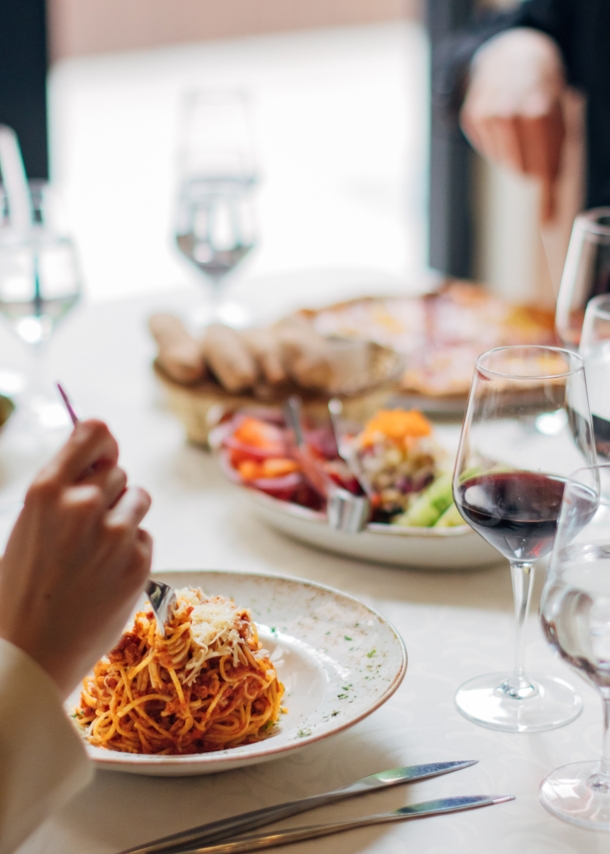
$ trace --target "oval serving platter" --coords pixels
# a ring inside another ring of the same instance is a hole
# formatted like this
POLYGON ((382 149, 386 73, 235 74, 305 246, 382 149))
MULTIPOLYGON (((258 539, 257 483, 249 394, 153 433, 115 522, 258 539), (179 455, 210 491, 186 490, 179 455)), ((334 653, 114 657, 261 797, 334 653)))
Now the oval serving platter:
MULTIPOLYGON (((403 680, 407 666, 406 648, 398 632, 377 612, 342 592, 308 581, 280 576, 226 571, 176 571, 155 573, 154 577, 178 588, 190 586, 201 587, 206 594, 232 597, 238 604, 249 608, 258 627, 261 641, 270 654, 286 692, 283 702, 287 710, 270 736, 260 742, 215 752, 178 756, 133 755, 86 745, 89 756, 102 769, 152 776, 182 776, 208 774, 272 760, 338 733, 368 716, 391 697, 403 680)), ((70 712, 78 703, 78 689, 69 698, 67 707, 70 712)))
POLYGON ((497 551, 467 525, 439 529, 370 523, 363 531, 353 534, 333 529, 328 526, 325 514, 285 501, 280 500, 256 490, 240 487, 241 494, 250 504, 255 513, 273 528, 295 539, 323 550, 369 562, 396 566, 438 570, 461 570, 488 567, 503 560, 497 551))

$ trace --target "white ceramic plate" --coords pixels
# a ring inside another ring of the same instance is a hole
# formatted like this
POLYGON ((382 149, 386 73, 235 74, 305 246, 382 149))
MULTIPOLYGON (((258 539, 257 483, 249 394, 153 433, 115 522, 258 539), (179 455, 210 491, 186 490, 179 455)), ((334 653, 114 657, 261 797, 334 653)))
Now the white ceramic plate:
POLYGON ((480 568, 498 563, 502 558, 497 551, 467 525, 441 529, 393 526, 375 523, 369 524, 363 532, 352 534, 332 529, 327 524, 325 515, 297 505, 274 498, 254 489, 241 488, 242 495, 248 500, 255 512, 272 527, 298 540, 321 549, 369 562, 398 566, 442 570, 456 570, 480 568))
MULTIPOLYGON (((87 751, 99 767, 109 770, 156 776, 177 776, 213 773, 273 759, 346 729, 370 714, 387 700, 399 686, 406 672, 407 658, 403 641, 394 628, 372 609, 341 592, 306 581, 278 576, 222 571, 157 573, 154 577, 178 587, 199 586, 208 594, 232 597, 239 604, 249 608, 258 627, 261 640, 270 653, 286 691, 284 703, 288 710, 273 735, 258 743, 211 753, 181 756, 151 756, 127 754, 87 745, 87 751)), ((77 703, 79 694, 77 690, 67 702, 71 711, 77 703)))

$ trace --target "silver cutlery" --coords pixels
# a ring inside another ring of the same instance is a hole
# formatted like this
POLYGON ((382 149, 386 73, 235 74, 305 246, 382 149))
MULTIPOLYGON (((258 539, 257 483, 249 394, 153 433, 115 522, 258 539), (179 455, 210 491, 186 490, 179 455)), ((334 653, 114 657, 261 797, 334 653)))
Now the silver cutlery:
MULTIPOLYGON (((165 625, 177 600, 174 590, 167 584, 149 579, 146 584, 145 589, 149 599, 150 604, 157 620, 157 627, 160 635, 165 638, 165 625)), ((56 385, 62 400, 73 424, 76 425, 79 420, 78 416, 70 399, 62 385, 58 381, 56 385)))
POLYGON ((149 579, 146 584, 145 589, 157 621, 157 630, 162 637, 166 636, 165 626, 168 621, 177 599, 175 592, 172 587, 165 583, 149 579))
POLYGON ((363 494, 371 501, 374 491, 370 482, 358 463, 354 452, 349 443, 345 440, 341 426, 341 417, 343 413, 343 402, 338 398, 331 398, 327 405, 331 427, 337 450, 339 457, 345 462, 363 494))
POLYGON ((56 385, 62 400, 71 420, 73 425, 77 424, 79 420, 78 416, 66 392, 61 383, 57 382, 56 385))
POLYGON ((312 456, 307 447, 304 437, 301 420, 301 399, 293 395, 286 403, 284 408, 286 420, 293 432, 296 448, 294 453, 305 475, 315 489, 327 502, 327 518, 329 527, 351 533, 356 533, 364 528, 370 515, 370 502, 366 495, 358 496, 337 485, 324 470, 319 461, 312 456))
POLYGON ((146 844, 125 850, 120 854, 156 854, 160 852, 173 853, 182 852, 202 844, 209 844, 322 806, 361 794, 394 786, 400 784, 421 780, 453 772, 476 764, 479 760, 465 760, 424 764, 391 769, 365 777, 349 785, 329 792, 271 806, 212 822, 154 840, 146 844))
POLYGON ((186 850, 182 854, 234 854, 278 846, 316 838, 361 827, 418 818, 483 807, 514 800, 516 796, 508 795, 487 796, 483 795, 474 795, 443 798, 411 805, 387 812, 365 816, 360 818, 337 822, 313 825, 267 833, 256 834, 206 846, 186 850))

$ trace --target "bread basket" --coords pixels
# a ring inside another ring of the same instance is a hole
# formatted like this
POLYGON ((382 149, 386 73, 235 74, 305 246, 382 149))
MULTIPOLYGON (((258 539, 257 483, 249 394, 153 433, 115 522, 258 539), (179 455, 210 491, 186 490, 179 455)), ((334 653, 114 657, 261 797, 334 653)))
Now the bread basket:
POLYGON ((327 402, 332 395, 342 400, 346 419, 364 422, 380 408, 395 391, 404 370, 404 357, 389 348, 373 344, 371 366, 361 387, 352 388, 348 394, 324 394, 305 389, 293 383, 287 383, 272 391, 268 388, 262 389, 259 393, 231 394, 212 379, 190 386, 180 384, 171 379, 155 361, 154 370, 163 390, 168 407, 184 424, 188 441, 195 444, 207 446, 209 432, 223 417, 243 408, 274 409, 280 408, 289 396, 297 394, 303 399, 303 412, 314 418, 327 418, 327 402))

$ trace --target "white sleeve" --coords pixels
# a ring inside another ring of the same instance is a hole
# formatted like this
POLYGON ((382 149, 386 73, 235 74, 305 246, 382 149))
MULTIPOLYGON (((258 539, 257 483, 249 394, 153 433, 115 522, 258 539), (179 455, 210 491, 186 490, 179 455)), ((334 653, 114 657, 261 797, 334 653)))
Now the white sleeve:
POLYGON ((0 854, 10 854, 52 812, 60 807, 91 780, 93 771, 80 738, 65 714, 59 690, 51 678, 34 660, 9 642, 0 638, 0 854))

